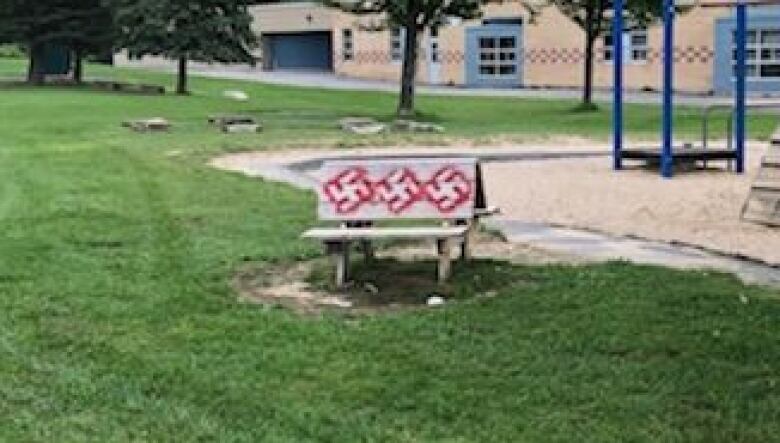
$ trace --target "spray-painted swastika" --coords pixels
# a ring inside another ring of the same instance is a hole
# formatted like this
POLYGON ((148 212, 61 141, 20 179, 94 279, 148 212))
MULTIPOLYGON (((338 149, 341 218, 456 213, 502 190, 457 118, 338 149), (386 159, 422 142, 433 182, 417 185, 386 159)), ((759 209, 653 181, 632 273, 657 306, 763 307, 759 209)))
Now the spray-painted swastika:
POLYGON ((410 211, 417 209, 440 214, 448 214, 464 206, 473 205, 474 194, 473 171, 464 170, 460 165, 438 165, 436 169, 428 168, 424 171, 415 171, 414 167, 404 166, 383 170, 373 175, 366 168, 359 166, 348 166, 334 171, 321 182, 322 194, 333 211, 339 215, 351 215, 367 209, 386 211, 390 214, 401 216, 410 211), (429 208, 415 208, 425 205, 429 208))

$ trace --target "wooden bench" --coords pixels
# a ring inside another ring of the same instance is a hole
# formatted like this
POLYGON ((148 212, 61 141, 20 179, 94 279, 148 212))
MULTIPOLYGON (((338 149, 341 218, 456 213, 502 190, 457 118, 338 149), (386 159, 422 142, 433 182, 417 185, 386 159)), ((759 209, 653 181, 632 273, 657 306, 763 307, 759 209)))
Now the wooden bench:
POLYGON ((335 284, 341 288, 349 278, 350 251, 353 244, 360 244, 367 261, 373 258, 373 242, 381 239, 434 240, 437 246, 438 260, 438 281, 443 282, 450 276, 452 249, 457 243, 461 243, 461 258, 469 257, 469 240, 480 217, 494 214, 498 210, 486 207, 480 167, 475 158, 405 158, 382 160, 342 160, 326 161, 317 173, 318 217, 321 221, 332 222, 338 226, 313 228, 303 233, 302 237, 320 241, 325 245, 327 253, 335 258, 335 284), (394 220, 427 221, 426 225, 377 227, 376 223, 394 220))

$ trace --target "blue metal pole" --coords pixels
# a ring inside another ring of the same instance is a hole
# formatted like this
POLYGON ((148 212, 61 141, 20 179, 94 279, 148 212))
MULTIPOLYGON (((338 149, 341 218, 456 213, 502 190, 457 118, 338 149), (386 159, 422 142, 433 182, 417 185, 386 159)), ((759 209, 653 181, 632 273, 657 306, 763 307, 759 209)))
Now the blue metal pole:
POLYGON ((747 23, 747 5, 741 1, 736 5, 736 30, 735 35, 736 57, 735 80, 735 121, 736 173, 744 173, 744 161, 746 130, 746 57, 747 23))
POLYGON ((613 166, 616 171, 622 169, 623 132, 623 37, 624 30, 623 13, 623 0, 614 0, 613 7, 614 11, 612 27, 612 46, 614 79, 613 80, 613 166))
POLYGON ((673 105, 674 75, 674 0, 664 0, 663 9, 664 40, 663 55, 663 109, 662 140, 661 173, 663 177, 668 178, 672 177, 673 173, 673 122, 674 112, 673 105))

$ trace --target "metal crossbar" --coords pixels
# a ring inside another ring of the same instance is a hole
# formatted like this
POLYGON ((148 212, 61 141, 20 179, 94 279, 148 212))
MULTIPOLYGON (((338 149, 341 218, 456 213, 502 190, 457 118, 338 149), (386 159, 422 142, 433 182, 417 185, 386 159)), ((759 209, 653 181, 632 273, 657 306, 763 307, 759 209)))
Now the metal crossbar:
POLYGON ((695 2, 694 5, 699 7, 706 8, 725 8, 734 7, 743 4, 749 7, 761 6, 776 5, 780 5, 780 0, 757 0, 735 1, 730 1, 717 1, 695 2))

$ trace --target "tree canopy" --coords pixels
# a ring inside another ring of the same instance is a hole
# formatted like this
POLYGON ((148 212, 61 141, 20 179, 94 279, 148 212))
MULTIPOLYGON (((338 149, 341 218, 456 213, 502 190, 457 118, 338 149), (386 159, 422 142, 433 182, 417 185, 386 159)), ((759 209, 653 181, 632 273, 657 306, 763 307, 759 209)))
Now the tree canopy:
POLYGON ((59 45, 72 51, 76 61, 75 70, 76 79, 80 80, 82 55, 102 53, 111 48, 114 36, 113 19, 110 8, 100 0, 37 0, 33 2, 22 0, 0 0, 0 42, 21 44, 28 49, 30 56, 30 65, 27 78, 33 82, 43 82, 42 59, 45 45, 59 45))
POLYGON ((251 28, 252 18, 247 9, 249 1, 241 0, 113 0, 116 10, 117 23, 120 31, 120 46, 126 49, 130 57, 140 57, 148 55, 159 56, 178 61, 179 69, 177 92, 187 93, 187 62, 191 60, 212 63, 255 63, 251 50, 257 47, 258 41, 251 28))
MULTIPOLYGON (((607 33, 611 28, 611 20, 613 16, 613 2, 609 0, 549 0, 549 5, 553 5, 563 14, 584 30, 585 36, 583 96, 583 107, 593 107, 592 99, 594 46, 597 39, 607 33)), ((657 0, 625 0, 623 13, 627 22, 627 28, 650 25, 662 15, 662 2, 657 0)))
POLYGON ((383 28, 401 28, 404 32, 404 46, 401 79, 401 88, 398 107, 398 114, 404 116, 414 114, 415 81, 420 37, 425 30, 434 27, 445 25, 452 18, 472 19, 480 16, 482 7, 493 0, 325 0, 326 4, 357 15, 365 15, 376 14, 384 18, 383 28))

